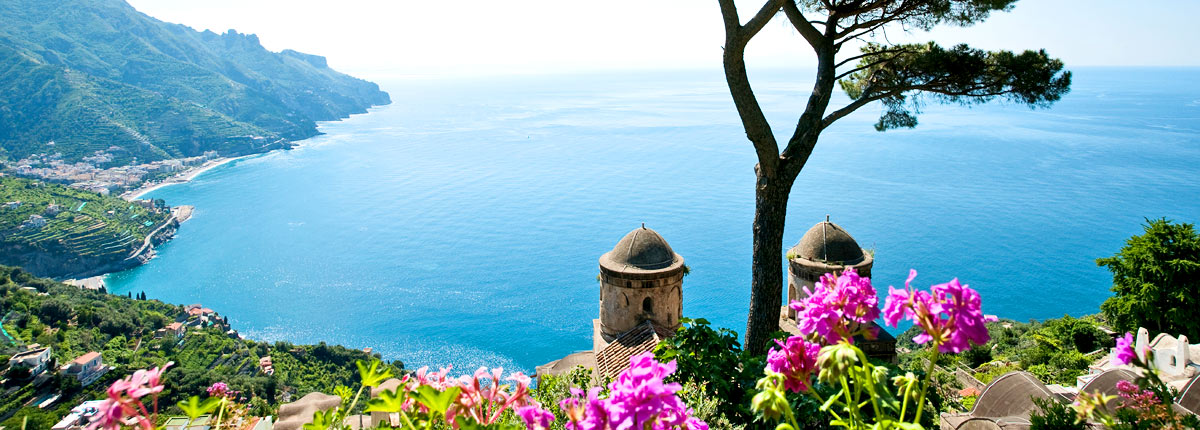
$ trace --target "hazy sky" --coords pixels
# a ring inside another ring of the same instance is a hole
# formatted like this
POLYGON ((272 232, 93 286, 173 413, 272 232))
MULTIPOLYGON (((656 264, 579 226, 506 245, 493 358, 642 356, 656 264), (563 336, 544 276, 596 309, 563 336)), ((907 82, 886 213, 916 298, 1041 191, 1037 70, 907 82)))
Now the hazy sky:
MULTIPOLYGON (((559 0, 426 0, 128 0, 136 9, 162 20, 220 32, 228 29, 257 34, 266 48, 276 51, 287 48, 328 57, 331 67, 367 78, 412 74, 483 74, 578 71, 611 69, 720 67, 723 30, 716 0, 619 0, 597 1, 559 0)), ((904 35, 899 30, 889 32, 890 40, 936 40, 945 45, 964 42, 980 48, 1017 50, 1043 48, 1072 66, 1105 65, 1171 65, 1200 66, 1200 24, 1200 0, 1023 0, 1012 12, 997 14, 984 23, 967 29, 947 28, 904 35)), ((803 42, 780 16, 751 43, 747 56, 752 65, 777 66, 811 63, 812 57, 803 42)), ((748 18, 762 2, 739 1, 740 12, 748 18)))

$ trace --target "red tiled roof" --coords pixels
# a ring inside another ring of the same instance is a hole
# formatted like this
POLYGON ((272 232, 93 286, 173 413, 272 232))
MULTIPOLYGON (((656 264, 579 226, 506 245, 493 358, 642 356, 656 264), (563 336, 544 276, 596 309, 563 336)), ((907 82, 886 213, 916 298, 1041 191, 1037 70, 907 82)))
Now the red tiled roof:
POLYGON ((621 372, 629 367, 631 357, 646 352, 651 352, 662 339, 670 337, 674 334, 671 330, 656 325, 650 321, 646 321, 618 337, 611 343, 596 354, 596 368, 601 377, 616 378, 621 372))
POLYGON ((82 365, 86 364, 99 356, 100 356, 100 352, 92 351, 78 357, 72 361, 76 364, 82 365))

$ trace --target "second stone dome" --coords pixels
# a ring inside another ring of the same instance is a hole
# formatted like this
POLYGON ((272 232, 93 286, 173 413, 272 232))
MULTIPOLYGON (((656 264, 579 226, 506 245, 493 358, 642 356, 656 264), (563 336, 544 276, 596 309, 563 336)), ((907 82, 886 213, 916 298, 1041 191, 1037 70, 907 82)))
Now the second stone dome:
POLYGON ((856 265, 864 260, 865 254, 854 238, 838 225, 828 221, 821 221, 808 230, 796 246, 791 249, 792 256, 812 261, 838 265, 856 265))

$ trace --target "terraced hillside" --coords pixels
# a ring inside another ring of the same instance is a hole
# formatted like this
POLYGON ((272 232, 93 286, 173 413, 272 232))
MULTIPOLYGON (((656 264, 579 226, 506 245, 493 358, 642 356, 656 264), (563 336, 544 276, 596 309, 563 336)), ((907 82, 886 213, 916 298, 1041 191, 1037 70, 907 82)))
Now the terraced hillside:
POLYGON ((165 223, 174 223, 168 207, 139 204, 59 185, 15 178, 0 178, 0 264, 23 266, 39 276, 68 277, 90 275, 102 270, 139 264, 138 258, 130 258, 134 252, 142 246, 147 236, 165 223))

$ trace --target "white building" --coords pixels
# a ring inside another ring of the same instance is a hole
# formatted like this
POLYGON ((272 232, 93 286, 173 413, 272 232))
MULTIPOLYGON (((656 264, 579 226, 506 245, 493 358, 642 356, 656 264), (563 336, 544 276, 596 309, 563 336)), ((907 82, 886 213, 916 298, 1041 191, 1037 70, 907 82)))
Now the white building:
MULTIPOLYGON (((1152 365, 1159 373, 1162 380, 1177 390, 1182 389, 1185 384, 1195 376, 1200 374, 1200 348, 1200 344, 1190 344, 1185 335, 1173 336, 1166 333, 1160 333, 1151 340, 1148 330, 1144 328, 1139 328, 1135 337, 1134 350, 1142 361, 1146 360, 1146 351, 1152 351, 1152 365)), ((1115 347, 1112 353, 1090 366, 1089 374, 1080 376, 1078 383, 1082 385, 1092 378, 1106 370, 1120 366, 1115 365, 1115 347)))
POLYGON ((33 349, 18 353, 14 355, 10 358, 8 363, 10 368, 16 365, 26 366, 31 369, 31 376, 36 376, 45 370, 51 360, 51 355, 52 351, 50 347, 33 349))
POLYGON ((47 222, 45 218, 40 215, 30 215, 30 218, 22 224, 21 228, 35 228, 39 229, 46 226, 47 222))
POLYGON ((100 413, 100 408, 104 402, 103 400, 93 400, 84 402, 72 409, 70 413, 51 428, 51 430, 81 430, 85 429, 96 415, 100 413))

